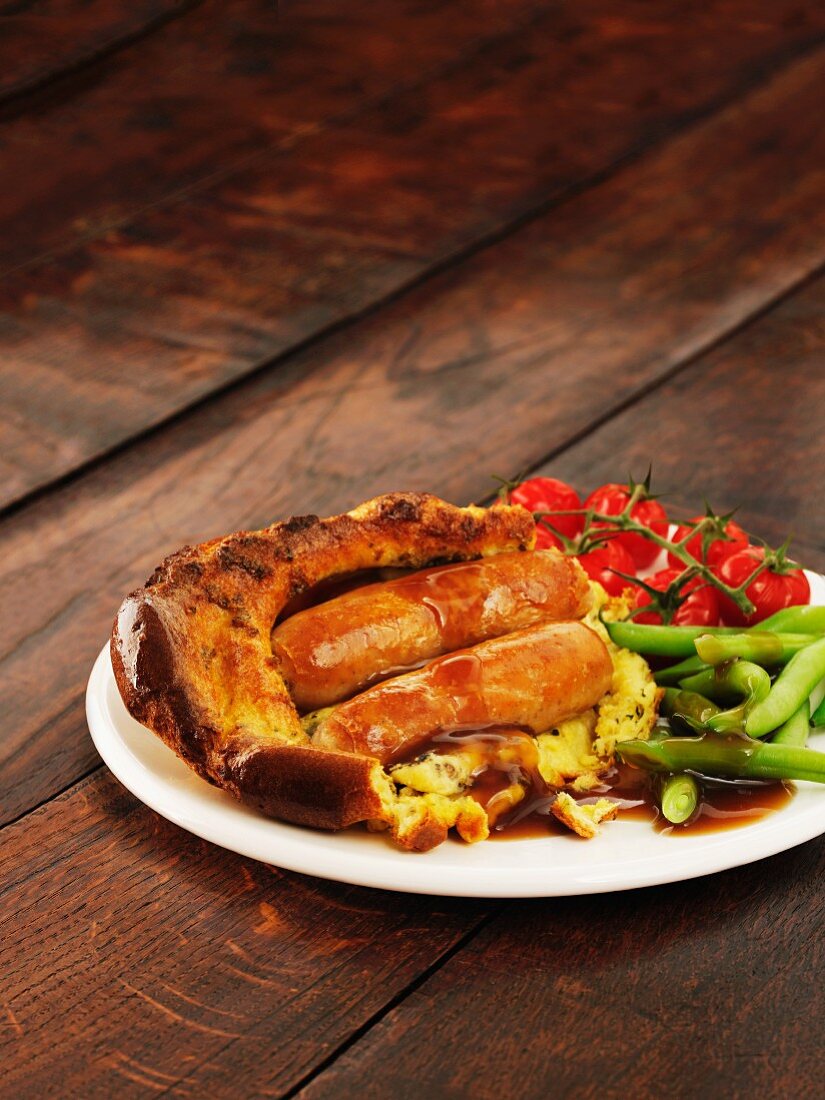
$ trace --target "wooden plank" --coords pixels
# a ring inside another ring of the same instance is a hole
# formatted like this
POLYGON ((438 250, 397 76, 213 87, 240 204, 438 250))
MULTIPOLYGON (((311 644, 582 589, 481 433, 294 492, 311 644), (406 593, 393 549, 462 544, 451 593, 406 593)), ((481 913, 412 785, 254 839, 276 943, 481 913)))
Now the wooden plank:
POLYGON ((396 898, 383 892, 339 886, 244 860, 186 834, 138 804, 108 774, 100 773, 28 820, 4 831, 0 892, 2 911, 0 946, 0 1040, 4 1095, 20 1098, 51 1095, 58 1065, 61 1096, 103 1097, 275 1095, 288 1089, 477 926, 494 905, 421 897, 396 898))
POLYGON ((587 490, 632 470, 641 477, 652 460, 656 483, 676 506, 701 512, 704 496, 721 512, 737 508, 737 518, 749 530, 777 546, 792 534, 802 563, 825 572, 825 517, 816 505, 825 476, 825 372, 822 365, 825 346, 825 282, 821 279, 792 296, 773 312, 617 416, 543 467, 587 490))
POLYGON ((430 5, 413 6, 402 15, 393 7, 307 96, 298 74, 315 71, 310 52, 343 32, 335 18, 291 26, 285 43, 271 13, 258 34, 226 46, 230 13, 211 21, 209 4, 186 18, 186 38, 177 24, 143 44, 135 59, 85 94, 6 129, 13 178, 27 181, 1 199, 7 264, 25 264, 7 273, 0 290, 0 318, 5 346, 0 378, 6 413, 0 428, 0 482, 6 503, 97 455, 324 328, 363 309, 455 254, 742 90, 821 35, 822 12, 796 21, 772 4, 755 20, 752 3, 717 3, 685 22, 680 6, 630 8, 620 27, 607 16, 605 0, 516 19, 511 8, 484 28, 491 41, 466 36, 478 22, 473 6, 457 8, 447 41, 430 5), (375 95, 391 78, 415 84, 347 124, 328 119, 352 101, 343 92, 371 49, 384 61, 363 92, 375 95), (387 41, 415 43, 395 72, 387 41))
MULTIPOLYGON (((94 79, 82 74, 67 87, 0 123, 5 172, 12 183, 0 195, 0 211, 6 231, 0 244, 0 270, 5 271, 105 234, 145 210, 259 158, 291 148, 295 142, 325 129, 333 119, 345 120, 399 88, 414 88, 441 72, 468 64, 484 44, 522 33, 542 0, 506 0, 480 22, 478 4, 457 0, 449 23, 425 0, 391 0, 379 8, 362 2, 349 5, 346 13, 332 0, 312 0, 285 11, 269 0, 206 0, 195 9, 96 69, 94 79)), ((785 48, 811 41, 811 28, 788 36, 785 48)), ((754 46, 770 52, 765 39, 757 34, 754 46)))
POLYGON ((193 0, 136 0, 128 4, 120 0, 93 0, 80 6, 70 0, 11 0, 0 5, 0 104, 77 70, 92 61, 119 48, 185 12, 193 6, 193 0))
POLYGON ((814 169, 824 138, 811 105, 818 101, 818 58, 803 62, 756 95, 464 265, 433 280, 380 313, 192 413, 69 485, 9 517, 0 527, 0 711, 5 718, 0 775, 0 813, 5 821, 61 789, 95 764, 81 707, 84 680, 123 593, 142 582, 161 557, 182 544, 240 527, 257 527, 294 511, 328 514, 383 490, 424 487, 460 501, 487 494, 490 473, 509 472, 538 461, 725 333, 822 262, 821 178, 814 169))
POLYGON ((298 1094, 301 1100, 351 1096, 416 1100, 419 1096, 497 1098, 505 1094, 540 1100, 549 1094, 585 1100, 669 1096, 682 1100, 698 1096, 761 1097, 816 1096, 821 1088, 821 1037, 820 990, 811 976, 822 972, 825 956, 820 929, 823 916, 821 877, 825 869, 825 841, 818 839, 760 864, 686 883, 604 896, 512 903, 478 937, 298 1094))
MULTIPOLYGON (((349 249, 273 225, 256 245, 253 225, 236 214, 232 219, 247 249, 235 258, 250 280, 271 255, 269 283, 255 302, 200 305, 186 273, 187 260, 164 253, 150 231, 124 243, 90 298, 85 259, 112 253, 115 228, 132 216, 266 150, 279 154, 306 133, 314 133, 399 84, 409 84, 457 63, 492 37, 514 31, 530 4, 517 0, 494 6, 480 22, 478 4, 457 3, 447 24, 427 2, 358 7, 313 3, 285 21, 271 0, 215 1, 121 56, 92 83, 79 80, 74 90, 1 127, 7 178, 26 182, 2 192, 0 211, 4 227, 0 266, 15 269, 41 256, 36 268, 5 276, 0 332, 15 364, 5 360, 0 386, 5 414, 0 434, 0 499, 4 503, 176 408, 173 394, 179 386, 186 402, 257 361, 271 348, 265 338, 272 327, 276 346, 292 343, 340 314, 316 299, 325 292, 325 268, 345 282, 369 264, 399 280, 410 273, 409 261, 389 244, 351 241, 349 249), (149 319, 174 284, 185 318, 202 329, 178 331, 168 314, 157 328, 149 319), (90 240, 84 252, 54 263, 53 252, 90 240), (246 314, 264 302, 264 336, 246 314), (107 346, 106 331, 131 352, 125 358, 107 346), (144 332, 133 331, 129 308, 144 314, 144 332), (80 295, 93 315, 82 316, 70 303, 80 295), (229 330, 238 346, 223 353, 229 330), (295 248, 303 255, 296 275, 295 248)), ((220 264, 198 273, 220 295, 220 264)), ((208 242, 195 246, 208 265, 208 242)))

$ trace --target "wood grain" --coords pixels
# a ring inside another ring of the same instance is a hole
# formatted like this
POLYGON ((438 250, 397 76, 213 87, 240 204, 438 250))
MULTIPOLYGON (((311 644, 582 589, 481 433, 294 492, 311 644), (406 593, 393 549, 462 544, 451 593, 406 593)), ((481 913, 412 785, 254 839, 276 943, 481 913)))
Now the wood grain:
MULTIPOLYGON (((458 0, 449 26, 425 0, 381 5, 351 4, 345 13, 331 0, 312 0, 285 12, 269 0, 208 0, 170 24, 73 83, 0 123, 7 179, 20 182, 3 190, 0 212, 6 228, 0 248, 0 270, 6 270, 99 236, 158 202, 180 199, 182 192, 237 170, 252 158, 278 154, 301 139, 325 129, 333 119, 344 120, 402 88, 413 88, 444 70, 468 64, 484 44, 514 34, 535 11, 538 0, 511 0, 495 5, 458 0)), ((803 27, 789 43, 809 41, 813 28, 803 27)))
POLYGON ((805 978, 822 972, 825 950, 818 930, 825 914, 820 883, 825 867, 825 842, 820 839, 759 864, 685 883, 605 896, 512 903, 469 944, 298 1095, 303 1100, 348 1096, 413 1100, 421 1096, 494 1100, 506 1094, 537 1100, 552 1095, 585 1099, 670 1096, 682 1100, 701 1096, 815 1097, 821 1089, 821 1025, 818 982, 805 978))
POLYGON ((695 509, 706 496, 720 512, 738 508, 737 519, 753 532, 777 545, 793 534, 802 563, 825 571, 825 517, 815 504, 825 481, 825 372, 822 365, 825 346, 825 281, 822 277, 789 298, 771 314, 631 406, 542 468, 588 489, 632 470, 641 477, 652 459, 656 483, 676 505, 695 509))
POLYGON ((184 13, 194 5, 192 0, 98 0, 79 5, 67 0, 11 0, 0 6, 0 104, 69 73, 74 72, 91 62, 118 49, 184 13))
MULTIPOLYGON (((599 420, 731 330, 822 262, 821 129, 818 125, 819 58, 811 58, 711 121, 374 316, 187 416, 78 480, 20 510, 0 526, 0 639, 0 709, 4 715, 1 819, 8 820, 72 782, 96 763, 82 712, 82 687, 123 593, 143 581, 160 558, 178 546, 235 528, 259 526, 293 511, 329 513, 389 488, 426 488, 460 501, 487 495, 491 472, 511 473, 570 443, 599 420)), ((787 401, 775 408, 775 439, 795 440, 798 419, 787 401)))
POLYGON ((236 857, 177 829, 138 803, 103 771, 22 824, 4 830, 0 894, 0 1056, 3 1066, 2 1095, 23 1099, 49 1095, 99 1097, 276 1095, 285 1091, 465 937, 496 905, 419 897, 398 898, 378 891, 346 887, 277 870, 236 857))
POLYGON ((815 9, 765 4, 756 19, 753 3, 720 0, 685 19, 683 6, 631 5, 617 24, 604 0, 541 11, 525 2, 500 8, 480 22, 476 4, 456 5, 448 28, 432 5, 382 6, 380 20, 365 10, 306 5, 280 23, 271 4, 204 5, 124 54, 92 85, 2 127, 10 176, 26 184, 4 191, 0 204, 4 225, 0 319, 6 353, 0 366, 0 386, 7 413, 0 428, 0 485, 6 503, 101 453, 329 326, 380 300, 438 264, 740 93, 819 39, 825 23, 815 9), (306 75, 332 54, 334 59, 305 92, 306 75), (329 49, 344 35, 346 51, 329 49))

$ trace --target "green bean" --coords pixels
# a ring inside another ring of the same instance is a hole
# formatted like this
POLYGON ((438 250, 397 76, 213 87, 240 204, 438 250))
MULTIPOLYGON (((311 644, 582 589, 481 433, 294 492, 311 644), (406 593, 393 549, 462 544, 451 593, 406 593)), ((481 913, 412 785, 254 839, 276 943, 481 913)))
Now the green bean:
POLYGON ((766 698, 770 690, 770 676, 763 668, 751 662, 740 660, 733 660, 681 680, 679 685, 685 690, 707 696, 715 701, 720 700, 724 701, 737 696, 750 697, 758 701, 766 698))
POLYGON ((675 737, 649 741, 633 740, 616 744, 616 753, 624 762, 645 770, 661 773, 693 772, 710 777, 725 778, 796 779, 825 783, 825 754, 808 748, 761 742, 741 735, 710 732, 697 737, 675 737))
MULTIPOLYGON (((740 634, 744 631, 739 627, 661 626, 639 623, 629 620, 604 623, 612 640, 618 645, 633 651, 652 655, 684 658, 695 655, 694 641, 700 636, 710 634, 716 636, 740 634)), ((757 625, 759 630, 780 633, 825 634, 825 606, 794 606, 783 609, 757 625)))
POLYGON ((732 696, 742 696, 741 703, 710 717, 704 723, 711 729, 718 731, 743 730, 748 715, 756 704, 767 698, 771 686, 770 677, 766 671, 754 663, 736 659, 722 664, 711 670, 683 680, 680 685, 685 689, 707 695, 713 698, 728 698, 732 696))
POLYGON ((673 824, 682 824, 694 815, 700 801, 700 790, 698 782, 691 774, 677 774, 669 776, 661 782, 659 793, 659 801, 664 818, 673 824))
POLYGON ((810 634, 778 634, 760 630, 756 630, 733 635, 721 636, 706 634, 696 639, 695 646, 698 655, 706 663, 715 665, 736 657, 752 661, 764 666, 785 664, 796 652, 815 641, 815 636, 810 634))
POLYGON ((665 669, 657 671, 654 675, 655 682, 661 686, 672 686, 678 684, 684 677, 708 670, 711 666, 702 661, 698 656, 695 655, 665 669))
POLYGON ((810 722, 812 726, 817 727, 825 725, 825 695, 818 705, 811 716, 810 722))
POLYGON ((678 715, 692 719, 703 725, 713 716, 720 712, 720 708, 710 700, 698 693, 667 687, 660 708, 662 714, 667 717, 678 715))
POLYGON ((616 622, 604 622, 605 626, 612 641, 619 646, 637 652, 653 655, 677 657, 695 656, 694 642, 697 637, 709 633, 741 633, 740 627, 661 626, 638 623, 628 620, 616 622))
POLYGON ((815 636, 808 634, 778 635, 757 631, 724 635, 704 633, 693 642, 695 649, 702 645, 702 653, 707 655, 705 659, 697 654, 678 663, 656 672, 654 678, 659 686, 671 686, 679 683, 686 677, 704 671, 724 660, 740 656, 761 664, 783 665, 801 648, 815 640, 815 636), (764 641, 765 637, 781 639, 778 643, 764 641))
POLYGON ((776 732, 771 739, 771 744, 780 744, 804 747, 807 741, 809 733, 809 722, 810 708, 807 698, 802 705, 776 732))
POLYGON ((763 736, 787 721, 809 696, 825 675, 825 636, 801 650, 793 656, 777 678, 766 698, 757 702, 749 711, 744 729, 752 736, 763 736))
POLYGON ((781 633, 806 633, 818 635, 825 634, 825 606, 795 605, 778 611, 757 625, 757 629, 781 633))

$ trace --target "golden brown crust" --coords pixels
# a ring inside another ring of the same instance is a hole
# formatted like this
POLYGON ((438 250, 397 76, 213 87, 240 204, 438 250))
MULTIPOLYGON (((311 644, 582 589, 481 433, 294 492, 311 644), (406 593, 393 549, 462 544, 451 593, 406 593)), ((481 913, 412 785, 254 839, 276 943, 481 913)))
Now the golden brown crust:
POLYGON ((143 587, 126 598, 116 618, 111 639, 111 657, 118 688, 131 715, 150 728, 203 777, 274 817, 322 828, 340 828, 357 821, 380 817, 389 782, 379 763, 372 758, 312 748, 272 657, 269 633, 278 614, 290 599, 330 577, 378 567, 422 567, 435 563, 466 560, 500 552, 531 549, 535 538, 532 515, 520 506, 458 508, 427 494, 393 493, 367 502, 350 512, 324 520, 314 516, 297 517, 256 532, 241 532, 182 550, 166 559, 143 587))
POLYGON ((618 802, 604 798, 590 804, 581 804, 575 801, 568 792, 560 791, 551 807, 551 813, 562 823, 583 839, 592 839, 598 834, 600 824, 605 821, 613 820, 618 814, 620 806, 618 802))

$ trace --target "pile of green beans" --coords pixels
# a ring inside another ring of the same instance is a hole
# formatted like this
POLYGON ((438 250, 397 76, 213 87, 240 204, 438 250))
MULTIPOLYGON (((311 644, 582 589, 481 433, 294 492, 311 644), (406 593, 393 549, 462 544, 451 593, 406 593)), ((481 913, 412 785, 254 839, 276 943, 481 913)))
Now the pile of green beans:
POLYGON ((647 741, 627 741, 616 746, 621 760, 660 775, 657 787, 663 815, 674 824, 686 823, 694 816, 701 801, 701 778, 807 780, 825 783, 825 754, 806 747, 810 726, 825 726, 825 695, 812 712, 811 701, 825 684, 825 606, 786 607, 754 628, 657 626, 626 621, 605 624, 613 643, 649 657, 676 660, 655 673, 656 682, 664 688, 660 711, 670 728, 647 741))

